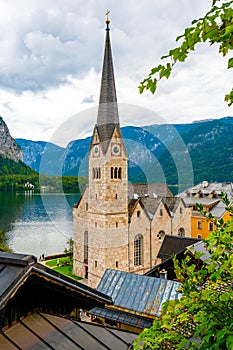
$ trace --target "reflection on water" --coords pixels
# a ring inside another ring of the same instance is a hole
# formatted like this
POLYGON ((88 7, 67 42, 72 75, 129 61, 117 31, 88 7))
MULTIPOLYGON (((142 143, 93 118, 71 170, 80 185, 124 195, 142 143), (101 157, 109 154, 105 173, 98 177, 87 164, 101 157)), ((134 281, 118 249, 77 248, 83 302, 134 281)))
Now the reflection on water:
POLYGON ((33 254, 39 257, 42 254, 48 255, 63 252, 67 241, 72 236, 73 232, 72 205, 78 201, 78 195, 50 194, 34 195, 10 193, 0 193, 0 229, 7 231, 8 245, 16 252, 33 254))

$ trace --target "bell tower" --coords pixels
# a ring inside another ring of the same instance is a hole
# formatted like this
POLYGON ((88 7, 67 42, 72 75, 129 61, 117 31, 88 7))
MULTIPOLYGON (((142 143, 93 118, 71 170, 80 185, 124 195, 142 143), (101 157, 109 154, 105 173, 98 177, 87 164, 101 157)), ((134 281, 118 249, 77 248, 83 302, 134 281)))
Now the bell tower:
POLYGON ((106 21, 106 31, 105 48, 102 72, 102 76, 97 121, 93 133, 89 154, 89 177, 88 186, 79 203, 73 210, 74 218, 74 272, 83 277, 88 277, 88 285, 95 288, 107 268, 128 271, 128 157, 121 134, 120 127, 114 73, 110 39, 110 22, 108 16, 109 12, 108 10, 106 21))

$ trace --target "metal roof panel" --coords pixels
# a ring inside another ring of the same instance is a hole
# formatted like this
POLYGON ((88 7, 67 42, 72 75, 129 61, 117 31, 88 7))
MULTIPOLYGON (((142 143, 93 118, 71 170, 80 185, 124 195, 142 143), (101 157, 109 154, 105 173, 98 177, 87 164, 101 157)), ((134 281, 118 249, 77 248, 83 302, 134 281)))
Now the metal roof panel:
POLYGON ((112 297, 114 307, 120 307, 118 308, 126 309, 143 314, 153 315, 158 315, 161 309, 163 302, 170 299, 176 299, 181 296, 175 291, 181 286, 179 282, 133 274, 116 270, 111 270, 107 269, 96 290, 112 297))

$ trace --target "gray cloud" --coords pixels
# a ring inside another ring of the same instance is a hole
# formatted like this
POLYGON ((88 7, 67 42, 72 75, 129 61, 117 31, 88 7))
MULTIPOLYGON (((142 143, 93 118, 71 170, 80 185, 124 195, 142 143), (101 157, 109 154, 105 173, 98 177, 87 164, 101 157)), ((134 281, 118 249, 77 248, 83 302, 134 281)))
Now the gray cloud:
POLYGON ((159 3, 152 0, 142 1, 135 4, 134 0, 129 0, 125 3, 120 5, 112 0, 99 3, 90 0, 85 2, 79 1, 35 1, 29 5, 29 1, 24 0, 13 4, 19 12, 19 17, 14 17, 6 23, 0 24, 0 38, 2 49, 0 61, 0 86, 19 92, 26 90, 38 91, 69 83, 69 77, 73 76, 77 78, 84 77, 93 67, 98 73, 101 69, 103 42, 104 14, 107 5, 111 8, 113 49, 116 62, 116 69, 119 75, 135 76, 140 80, 143 72, 148 72, 149 69, 170 46, 183 27, 189 23, 195 13, 201 13, 200 8, 204 8, 201 0, 192 3, 192 11, 190 11, 190 4, 183 0, 177 1, 165 0, 159 3))
POLYGON ((95 102, 94 97, 92 94, 91 96, 87 97, 86 97, 81 101, 82 105, 84 103, 94 103, 95 102))

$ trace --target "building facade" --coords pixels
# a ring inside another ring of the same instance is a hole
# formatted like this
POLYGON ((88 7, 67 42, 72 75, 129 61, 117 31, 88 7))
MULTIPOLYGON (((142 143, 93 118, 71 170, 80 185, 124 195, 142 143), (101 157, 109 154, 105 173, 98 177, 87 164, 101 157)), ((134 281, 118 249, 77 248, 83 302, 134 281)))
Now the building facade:
POLYGON ((204 210, 208 213, 211 213, 213 217, 217 219, 221 219, 225 222, 230 220, 230 215, 226 208, 225 204, 221 200, 221 194, 222 192, 227 194, 229 200, 232 202, 233 194, 233 183, 230 182, 226 183, 209 183, 206 180, 188 189, 184 192, 179 195, 184 201, 186 205, 192 209, 191 222, 191 235, 193 238, 206 239, 211 232, 216 229, 215 225, 213 221, 207 221, 205 217, 197 210, 197 203, 202 205, 204 210))
POLYGON ((105 48, 97 122, 94 128, 89 154, 89 179, 88 184, 79 202, 73 207, 74 227, 74 234, 73 238, 74 244, 74 274, 88 278, 88 284, 93 287, 97 286, 106 269, 118 269, 122 271, 143 273, 153 266, 157 261, 156 256, 165 233, 190 236, 190 211, 181 198, 174 198, 166 185, 144 185, 128 186, 128 155, 121 135, 114 75, 112 55, 111 50, 109 20, 107 20, 105 48))

